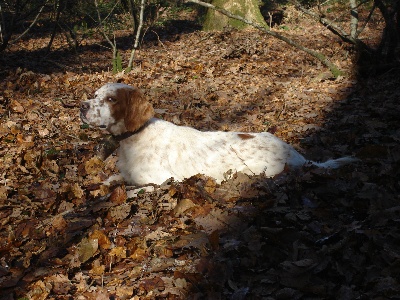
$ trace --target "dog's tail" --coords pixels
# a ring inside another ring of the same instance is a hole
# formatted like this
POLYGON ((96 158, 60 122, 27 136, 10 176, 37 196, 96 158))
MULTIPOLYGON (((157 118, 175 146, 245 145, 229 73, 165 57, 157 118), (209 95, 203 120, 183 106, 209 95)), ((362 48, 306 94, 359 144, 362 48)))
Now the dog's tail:
POLYGON ((309 162, 313 165, 317 166, 321 168, 331 168, 335 169, 345 165, 357 162, 360 160, 354 157, 343 157, 341 158, 335 159, 331 159, 322 163, 311 161, 309 162))

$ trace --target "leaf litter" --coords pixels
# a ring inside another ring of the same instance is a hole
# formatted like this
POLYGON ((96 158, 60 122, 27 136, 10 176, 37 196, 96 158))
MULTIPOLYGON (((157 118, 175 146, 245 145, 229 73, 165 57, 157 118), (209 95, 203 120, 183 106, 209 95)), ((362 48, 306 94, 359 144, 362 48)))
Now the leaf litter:
MULTIPOLYGON (((322 34, 323 28, 314 27, 312 32, 293 30, 292 34, 328 53, 350 75, 333 81, 325 75, 323 67, 305 55, 255 31, 231 31, 211 33, 193 32, 159 44, 149 40, 138 53, 138 63, 130 74, 105 72, 109 63, 109 53, 96 52, 97 64, 89 74, 72 62, 67 70, 32 70, 28 68, 11 69, 1 83, 0 125, 0 275, 1 299, 200 299, 309 299, 386 299, 399 297, 399 189, 399 91, 397 70, 369 79, 357 77, 350 54, 340 42, 329 37, 316 41, 314 34, 322 34), (226 172, 226 181, 219 185, 211 178, 197 175, 182 182, 168 181, 150 192, 134 191, 120 183, 108 188, 100 183, 116 172, 113 140, 106 139, 106 154, 100 151, 105 133, 82 126, 78 114, 80 100, 89 98, 102 83, 120 81, 140 87, 156 108, 157 116, 180 125, 187 125, 203 130, 270 131, 293 145, 311 159, 323 161, 327 158, 355 154, 362 162, 336 170, 322 170, 307 166, 296 172, 284 172, 272 178, 226 172)), ((94 61, 81 52, 80 60, 94 61)))

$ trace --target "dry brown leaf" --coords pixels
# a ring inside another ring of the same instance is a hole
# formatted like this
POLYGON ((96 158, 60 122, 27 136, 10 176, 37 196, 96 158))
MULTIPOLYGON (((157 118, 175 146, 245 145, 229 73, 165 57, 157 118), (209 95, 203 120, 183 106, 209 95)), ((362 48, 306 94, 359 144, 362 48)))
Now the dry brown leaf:
POLYGON ((97 174, 103 170, 104 166, 104 162, 102 161, 97 157, 92 157, 90 160, 85 163, 85 170, 87 175, 93 175, 97 174))
POLYGON ((7 190, 6 186, 2 185, 0 187, 0 200, 6 200, 7 198, 8 193, 7 190))
POLYGON ((111 250, 108 254, 111 256, 113 256, 121 258, 126 258, 126 248, 124 247, 116 247, 112 249, 111 250))
POLYGON ((52 286, 52 292, 53 292, 58 295, 67 295, 72 286, 71 282, 66 275, 62 274, 56 274, 46 278, 47 283, 48 281, 52 286))
POLYGON ((25 111, 25 110, 21 103, 16 100, 12 100, 10 104, 11 109, 15 112, 20 113, 24 113, 25 111))
POLYGON ((127 199, 127 193, 125 187, 126 186, 119 186, 113 190, 109 198, 111 202, 116 204, 120 204, 124 203, 127 199))
POLYGON ((163 280, 159 277, 154 277, 156 278, 145 279, 140 282, 139 288, 147 293, 153 290, 163 291, 165 288, 165 286, 163 280))
POLYGON ((67 223, 62 215, 58 215, 52 220, 51 224, 56 230, 60 231, 66 228, 67 223))
POLYGON ((129 257, 139 262, 144 260, 147 256, 147 252, 146 250, 141 248, 137 248, 129 257))
POLYGON ((188 210, 196 206, 190 199, 185 199, 187 198, 180 200, 173 210, 175 216, 177 217, 182 215, 188 210))
POLYGON ((90 259, 96 252, 98 249, 98 240, 96 239, 91 239, 85 238, 83 239, 82 239, 78 246, 77 252, 78 254, 79 261, 83 263, 90 259))
POLYGON ((41 280, 39 280, 30 285, 29 290, 29 291, 27 294, 28 298, 34 300, 45 300, 50 293, 50 287, 52 286, 48 286, 41 280))
POLYGON ((125 283, 124 285, 118 286, 116 289, 116 295, 121 299, 129 299, 136 300, 133 298, 132 297, 134 293, 134 287, 130 286, 127 286, 125 283))
POLYGON ((99 260, 95 260, 93 263, 92 269, 88 272, 91 274, 95 276, 100 276, 104 274, 105 270, 105 265, 101 265, 100 261, 99 260))
POLYGON ((42 164, 41 169, 46 171, 50 175, 55 174, 53 175, 58 175, 59 171, 59 167, 56 160, 53 160, 45 159, 42 164))
POLYGON ((78 183, 74 183, 71 188, 71 192, 73 193, 74 197, 78 198, 79 199, 83 197, 84 196, 84 192, 81 187, 80 187, 78 183))
POLYGON ((198 233, 180 236, 179 240, 172 245, 173 249, 182 248, 195 248, 199 250, 200 250, 201 255, 203 256, 207 254, 209 249, 209 240, 205 232, 198 232, 198 233))
POLYGON ((76 284, 77 291, 80 293, 87 291, 88 287, 89 287, 88 284, 87 279, 88 281, 88 276, 83 274, 82 272, 77 272, 74 277, 74 281, 78 282, 78 284, 76 284))
POLYGON ((114 206, 116 207, 111 207, 108 213, 107 218, 114 221, 121 221, 128 217, 131 211, 131 205, 128 203, 123 203, 122 205, 114 206))
POLYGON ((50 132, 47 128, 43 127, 41 128, 39 128, 38 131, 39 136, 44 137, 48 136, 50 133, 50 132))
POLYGON ((89 235, 89 239, 97 239, 98 241, 98 245, 103 249, 110 249, 111 245, 111 242, 106 234, 99 230, 95 230, 92 234, 89 235))

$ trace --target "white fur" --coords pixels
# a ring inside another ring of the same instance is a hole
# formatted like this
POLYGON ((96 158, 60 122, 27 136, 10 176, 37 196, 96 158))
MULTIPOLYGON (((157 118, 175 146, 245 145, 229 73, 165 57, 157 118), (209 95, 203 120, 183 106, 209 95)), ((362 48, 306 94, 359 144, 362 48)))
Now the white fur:
POLYGON ((92 126, 99 127, 103 129, 106 129, 114 134, 120 134, 124 132, 125 128, 123 124, 123 120, 116 120, 111 116, 109 107, 108 103, 116 100, 109 95, 115 95, 117 89, 126 87, 126 85, 118 83, 111 83, 113 84, 108 84, 97 90, 94 95, 94 98, 84 103, 90 103, 91 109, 85 114, 81 114, 81 118, 84 123, 88 123, 92 126))
MULTIPOLYGON (((172 177, 176 180, 182 180, 196 174, 204 174, 214 178, 219 182, 225 179, 224 174, 228 171, 245 173, 250 175, 257 174, 264 174, 269 177, 281 173, 286 166, 290 168, 298 168, 309 162, 320 167, 336 168, 344 164, 352 162, 353 158, 347 157, 328 161, 324 163, 317 163, 307 160, 292 147, 275 136, 267 132, 257 133, 217 132, 202 132, 189 127, 178 126, 166 121, 155 118, 151 118, 138 132, 120 142, 118 167, 123 177, 127 183, 135 185, 160 184, 172 177)), ((81 113, 83 121, 92 125, 107 127, 112 134, 121 134, 120 130, 113 131, 109 124, 120 124, 118 128, 124 128, 120 123, 124 120, 114 120, 111 112, 107 111, 109 106, 104 104, 104 97, 108 97, 110 91, 121 88, 130 89, 131 87, 121 84, 107 84, 97 91, 95 98, 86 102, 90 107, 85 113, 81 113), (99 113, 91 113, 92 109, 99 113)))

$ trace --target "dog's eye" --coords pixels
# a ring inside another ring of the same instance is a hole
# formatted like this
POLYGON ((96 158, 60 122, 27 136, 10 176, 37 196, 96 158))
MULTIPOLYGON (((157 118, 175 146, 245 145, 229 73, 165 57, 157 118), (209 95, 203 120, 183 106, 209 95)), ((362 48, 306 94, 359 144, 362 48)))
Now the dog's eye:
POLYGON ((105 100, 108 102, 113 104, 116 103, 117 100, 115 98, 109 97, 105 100))

